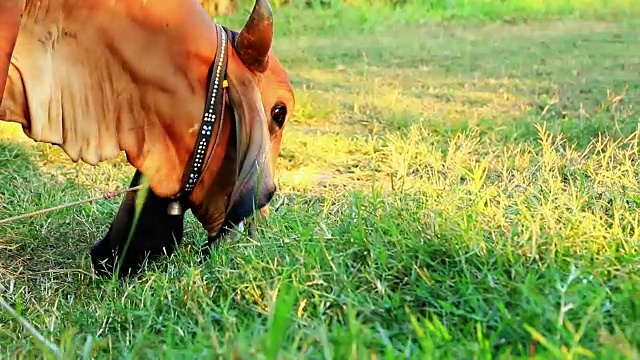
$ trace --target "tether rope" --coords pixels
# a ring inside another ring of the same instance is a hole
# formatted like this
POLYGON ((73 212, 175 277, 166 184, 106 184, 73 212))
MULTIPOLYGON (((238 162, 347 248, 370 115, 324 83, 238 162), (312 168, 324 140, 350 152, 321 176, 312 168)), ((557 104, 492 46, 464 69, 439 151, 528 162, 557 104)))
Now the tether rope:
POLYGON ((0 225, 9 223, 31 217, 38 215, 71 207, 99 200, 106 200, 114 198, 124 193, 133 191, 141 189, 144 185, 140 185, 122 190, 110 190, 106 192, 100 196, 87 199, 64 204, 53 207, 32 212, 25 214, 12 217, 0 220, 0 225))

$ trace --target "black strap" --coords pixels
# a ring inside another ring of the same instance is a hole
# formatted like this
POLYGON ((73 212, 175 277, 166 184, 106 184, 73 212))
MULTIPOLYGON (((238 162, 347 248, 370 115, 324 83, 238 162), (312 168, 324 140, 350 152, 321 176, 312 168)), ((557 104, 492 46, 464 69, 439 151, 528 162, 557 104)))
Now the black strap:
POLYGON ((216 55, 209 68, 208 75, 208 93, 205 104, 202 122, 199 131, 198 138, 182 180, 182 190, 177 197, 185 199, 194 189, 200 177, 205 166, 205 159, 209 154, 209 148, 211 143, 212 135, 220 132, 222 118, 224 111, 225 97, 224 97, 228 56, 227 42, 228 38, 228 34, 225 28, 216 23, 216 29, 218 36, 218 47, 216 55))

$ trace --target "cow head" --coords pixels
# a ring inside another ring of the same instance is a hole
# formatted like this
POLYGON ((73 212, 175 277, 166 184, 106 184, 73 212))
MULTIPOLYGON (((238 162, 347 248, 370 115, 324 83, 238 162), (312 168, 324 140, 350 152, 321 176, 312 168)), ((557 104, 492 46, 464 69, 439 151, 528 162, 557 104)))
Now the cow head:
POLYGON ((273 34, 273 19, 268 0, 257 0, 248 21, 240 32, 232 34, 228 48, 229 54, 227 70, 229 105, 225 108, 222 139, 226 137, 228 141, 221 140, 218 144, 210 168, 206 169, 200 182, 190 198, 190 208, 211 236, 220 234, 221 227, 238 224, 256 210, 267 206, 276 191, 274 179, 276 159, 278 155, 283 129, 294 108, 294 94, 286 72, 271 50, 273 34))
MULTIPOLYGON (((186 208, 190 208, 207 232, 211 242, 221 236, 231 227, 238 224, 258 210, 265 210, 276 191, 275 180, 275 165, 284 128, 294 110, 295 102, 293 90, 286 72, 272 51, 273 29, 273 17, 268 0, 257 0, 250 15, 241 32, 233 32, 225 44, 228 54, 226 73, 228 84, 227 93, 228 97, 219 131, 211 143, 210 158, 206 162, 198 182, 188 198, 181 204, 186 208)), ((92 261, 99 272, 105 262, 112 266, 114 261, 113 252, 121 253, 125 241, 129 249, 127 254, 119 254, 125 272, 136 272, 145 256, 155 257, 171 253, 182 237, 182 213, 172 214, 166 212, 172 200, 158 197, 152 191, 146 199, 132 236, 128 233, 133 225, 133 211, 137 199, 131 194, 123 203, 105 238, 92 249, 92 261)), ((131 185, 139 184, 140 180, 139 171, 131 185)))

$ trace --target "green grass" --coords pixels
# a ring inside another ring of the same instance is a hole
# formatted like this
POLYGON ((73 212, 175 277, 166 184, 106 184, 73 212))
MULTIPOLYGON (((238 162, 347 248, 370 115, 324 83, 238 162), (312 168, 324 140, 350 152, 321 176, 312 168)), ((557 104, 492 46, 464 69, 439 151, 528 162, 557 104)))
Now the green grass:
MULTIPOLYGON (((305 10, 290 7, 276 10, 278 35, 275 45, 297 88, 298 110, 285 135, 279 166, 279 208, 254 238, 241 234, 200 267, 196 254, 205 234, 190 214, 184 244, 177 256, 151 266, 142 277, 123 283, 91 278, 88 248, 106 232, 119 201, 93 203, 0 227, 0 295, 44 336, 72 357, 123 358, 303 358, 484 358, 565 358, 638 359, 640 355, 640 164, 640 112, 640 23, 635 12, 627 15, 575 2, 562 8, 556 0, 543 11, 533 2, 459 2, 451 16, 440 16, 442 7, 427 11, 430 21, 421 21, 407 10, 380 6, 372 13, 354 5, 340 14, 336 8, 305 10)), ((0 218, 80 199, 108 188, 126 185, 133 171, 122 159, 94 167, 71 164, 59 150, 47 145, 33 145, 13 126, 0 124, 0 218)), ((8 313, 0 310, 0 358, 40 358, 51 354, 8 313)), ((224 21, 238 28, 240 15, 224 21)))

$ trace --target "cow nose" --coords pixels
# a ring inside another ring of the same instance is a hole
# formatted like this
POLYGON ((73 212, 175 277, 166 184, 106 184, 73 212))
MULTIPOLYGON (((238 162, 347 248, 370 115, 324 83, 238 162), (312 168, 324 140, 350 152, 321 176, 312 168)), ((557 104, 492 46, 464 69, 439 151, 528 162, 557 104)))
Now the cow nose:
POLYGON ((258 209, 262 208, 270 203, 270 202, 273 198, 277 190, 277 186, 273 183, 268 186, 262 191, 261 192, 258 198, 258 209))
POLYGON ((231 208, 227 216, 227 221, 232 224, 236 225, 249 216, 255 211, 260 209, 267 205, 271 201, 275 194, 276 190, 275 184, 271 183, 270 185, 264 186, 257 193, 255 188, 253 191, 248 191, 242 194, 231 208))

